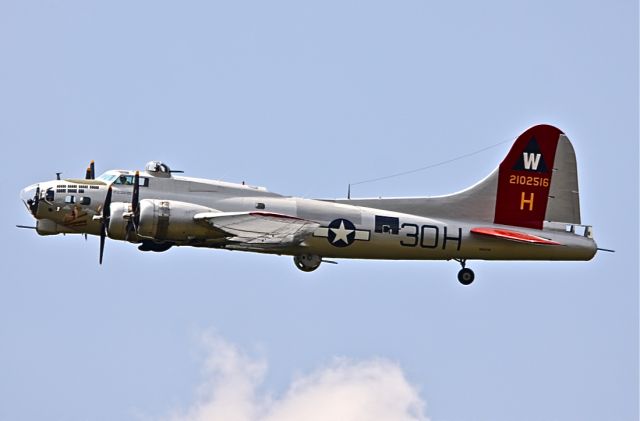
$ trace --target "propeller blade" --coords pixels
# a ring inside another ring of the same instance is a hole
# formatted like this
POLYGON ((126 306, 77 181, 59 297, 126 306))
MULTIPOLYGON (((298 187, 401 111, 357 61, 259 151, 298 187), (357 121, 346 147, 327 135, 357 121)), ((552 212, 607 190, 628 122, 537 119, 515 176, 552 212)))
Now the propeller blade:
POLYGON ((91 180, 95 179, 95 165, 93 160, 92 160, 86 170, 85 177, 85 179, 89 179, 91 180))
POLYGON ((132 197, 132 211, 134 214, 134 216, 137 212, 139 207, 139 171, 136 171, 134 178, 134 181, 132 197))
POLYGON ((100 242, 99 263, 102 264, 106 237, 107 231, 110 215, 110 207, 112 195, 112 187, 109 185, 103 206, 101 223, 100 242))
POLYGON ((103 216, 103 220, 109 218, 110 216, 110 207, 112 196, 112 188, 113 187, 109 186, 105 199, 105 201, 103 205, 103 212, 102 210, 103 216))
POLYGON ((100 241, 99 262, 100 266, 102 264, 103 258, 104 250, 106 235, 106 228, 104 222, 101 226, 100 241))
POLYGON ((136 171, 134 178, 133 186, 132 199, 132 216, 129 220, 127 224, 127 230, 125 236, 125 240, 128 241, 131 233, 137 233, 139 222, 139 183, 140 179, 139 175, 139 171, 136 171))

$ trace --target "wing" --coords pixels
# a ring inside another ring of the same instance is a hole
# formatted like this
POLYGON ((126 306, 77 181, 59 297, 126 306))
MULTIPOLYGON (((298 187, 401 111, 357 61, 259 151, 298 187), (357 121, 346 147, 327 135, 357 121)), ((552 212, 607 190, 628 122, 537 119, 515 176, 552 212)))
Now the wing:
POLYGON ((518 231, 496 228, 490 228, 479 227, 471 229, 471 233, 480 235, 512 241, 532 244, 549 245, 561 245, 561 244, 552 240, 518 231))
POLYGON ((230 213, 206 212, 194 215, 194 221, 210 224, 215 229, 227 237, 227 241, 235 243, 232 248, 249 250, 262 249, 271 249, 276 250, 300 244, 307 236, 311 235, 320 224, 312 221, 287 215, 267 212, 234 212, 230 213))

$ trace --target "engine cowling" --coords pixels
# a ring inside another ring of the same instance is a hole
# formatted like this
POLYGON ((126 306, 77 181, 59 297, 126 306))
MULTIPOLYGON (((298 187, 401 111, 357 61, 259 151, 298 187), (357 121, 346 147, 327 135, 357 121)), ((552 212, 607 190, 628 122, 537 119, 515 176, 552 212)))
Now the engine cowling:
POLYGON ((138 228, 138 233, 140 237, 147 238, 151 238, 158 241, 185 241, 211 238, 212 234, 211 228, 207 225, 196 224, 193 219, 195 214, 203 212, 209 212, 213 211, 211 208, 184 202, 169 200, 143 199, 140 203, 140 222, 138 228))
POLYGON ((128 222, 124 215, 131 213, 131 204, 123 202, 112 202, 110 206, 110 215, 108 229, 108 236, 113 239, 120 240, 124 240, 126 235, 126 230, 128 222))
POLYGON ((36 221, 36 231, 39 235, 43 236, 52 235, 56 235, 61 233, 65 234, 70 233, 78 233, 78 231, 69 228, 59 224, 51 220, 47 219, 41 219, 36 221))

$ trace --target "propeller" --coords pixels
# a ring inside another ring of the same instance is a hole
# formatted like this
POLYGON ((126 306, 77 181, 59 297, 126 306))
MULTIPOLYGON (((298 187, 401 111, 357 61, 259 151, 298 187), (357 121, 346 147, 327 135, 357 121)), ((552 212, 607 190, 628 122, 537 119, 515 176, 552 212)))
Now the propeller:
POLYGON ((102 212, 101 223, 100 242, 99 263, 102 264, 105 242, 110 216, 110 209, 112 194, 112 188, 113 187, 109 186, 105 199, 103 206, 102 212))
MULTIPOLYGON (((130 233, 137 233, 137 229, 139 224, 140 215, 139 196, 139 171, 136 171, 134 181, 132 196, 132 209, 131 216, 127 223, 125 238, 128 241, 130 233)), ((111 213, 112 187, 109 185, 103 206, 101 218, 100 244, 99 261, 102 265, 105 242, 107 236, 111 213)))
POLYGON ((89 179, 91 180, 95 179, 95 164, 93 160, 92 160, 86 170, 85 179, 89 179))
POLYGON ((133 186, 132 199, 132 214, 128 221, 127 226, 125 237, 125 240, 128 241, 131 233, 137 233, 140 217, 139 189, 139 171, 136 171, 134 178, 133 186))

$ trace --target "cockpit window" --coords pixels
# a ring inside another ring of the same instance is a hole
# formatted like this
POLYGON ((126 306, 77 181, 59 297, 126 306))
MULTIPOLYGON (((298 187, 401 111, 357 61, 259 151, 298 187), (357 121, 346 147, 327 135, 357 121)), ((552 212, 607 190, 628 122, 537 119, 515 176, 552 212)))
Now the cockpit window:
POLYGON ((129 176, 121 175, 116 180, 114 184, 129 185, 133 185, 133 177, 129 176))
MULTIPOLYGON (((116 185, 134 185, 134 175, 129 175, 124 171, 114 174, 114 171, 111 172, 108 172, 101 175, 96 179, 103 181, 108 184, 112 183, 116 185)), ((139 177, 139 185, 142 187, 149 187, 149 177, 139 177)))
POLYGON ((97 180, 99 180, 109 183, 116 179, 118 177, 117 175, 105 173, 98 177, 97 180))
MULTIPOLYGON (((134 182, 134 176, 132 175, 122 175, 118 176, 115 176, 115 180, 113 184, 118 185, 128 185, 133 186, 134 182)), ((148 187, 149 183, 149 179, 146 177, 140 177, 139 180, 139 186, 144 187, 148 187)))

